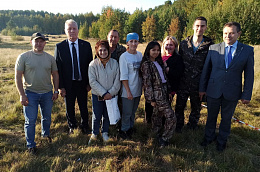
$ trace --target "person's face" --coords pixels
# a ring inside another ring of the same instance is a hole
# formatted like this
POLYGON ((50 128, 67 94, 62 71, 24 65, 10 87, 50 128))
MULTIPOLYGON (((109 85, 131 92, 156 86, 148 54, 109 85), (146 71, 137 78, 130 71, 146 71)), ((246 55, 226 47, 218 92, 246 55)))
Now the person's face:
POLYGON ((99 57, 102 58, 107 58, 108 54, 108 50, 104 47, 106 46, 99 46, 98 51, 99 57))
POLYGON ((42 53, 46 44, 46 41, 40 38, 36 39, 31 40, 32 48, 33 46, 33 51, 37 53, 42 53))
POLYGON ((199 37, 199 36, 203 36, 203 35, 207 28, 206 21, 200 20, 196 20, 193 25, 194 35, 195 35, 199 37))
POLYGON ((136 51, 137 47, 139 42, 137 40, 133 39, 131 41, 130 39, 127 43, 128 47, 129 45, 129 50, 136 51))
POLYGON ((234 44, 241 34, 241 32, 237 32, 237 30, 236 26, 226 26, 223 30, 223 41, 228 45, 232 45, 234 44))
POLYGON ((66 24, 65 28, 65 32, 67 36, 68 39, 73 42, 77 40, 78 38, 78 28, 76 24, 74 23, 70 23, 66 24))
POLYGON ((172 55, 176 47, 175 46, 174 42, 171 40, 167 40, 164 44, 166 55, 172 55))
POLYGON ((118 32, 114 31, 111 31, 108 35, 107 37, 109 44, 110 47, 112 47, 116 46, 119 40, 119 37, 118 32))
POLYGON ((154 46, 151 50, 150 48, 149 54, 150 52, 150 59, 153 61, 157 58, 160 52, 160 49, 158 45, 154 46))

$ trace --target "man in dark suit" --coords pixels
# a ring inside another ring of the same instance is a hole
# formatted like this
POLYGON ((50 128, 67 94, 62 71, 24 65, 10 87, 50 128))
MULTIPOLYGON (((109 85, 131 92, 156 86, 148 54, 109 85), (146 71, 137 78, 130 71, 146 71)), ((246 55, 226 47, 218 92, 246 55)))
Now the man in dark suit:
POLYGON ((69 132, 73 134, 73 129, 77 128, 77 122, 75 116, 75 103, 76 98, 79 106, 81 117, 81 122, 80 127, 83 133, 89 133, 88 120, 87 98, 87 94, 90 89, 88 78, 88 68, 89 64, 93 58, 92 51, 90 43, 82 40, 78 38, 78 25, 74 20, 70 19, 65 22, 65 32, 68 39, 67 39, 56 45, 55 54, 59 75, 59 83, 60 93, 62 97, 65 97, 66 111, 66 115, 69 127, 69 132))
POLYGON ((241 28, 239 23, 235 22, 229 22, 224 25, 223 32, 223 38, 224 42, 210 46, 201 77, 200 84, 200 98, 202 98, 206 93, 207 97, 208 114, 204 139, 201 145, 205 147, 217 138, 217 150, 221 152, 226 148, 226 144, 231 128, 231 119, 235 110, 239 98, 243 104, 248 104, 251 100, 254 78, 254 52, 253 47, 243 44, 237 41, 238 38, 241 34, 241 28), (221 108, 221 122, 219 128, 219 133, 216 138, 215 133, 216 125, 218 114, 221 108), (244 82, 242 86, 242 73, 244 73, 244 82))

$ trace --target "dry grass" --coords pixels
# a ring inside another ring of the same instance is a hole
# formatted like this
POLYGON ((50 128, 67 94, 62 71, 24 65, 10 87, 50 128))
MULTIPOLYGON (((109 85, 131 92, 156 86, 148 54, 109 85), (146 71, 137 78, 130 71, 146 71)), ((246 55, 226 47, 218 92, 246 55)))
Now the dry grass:
MULTIPOLYGON (((150 131, 151 127, 143 122, 144 114, 144 101, 143 96, 137 112, 136 127, 137 131, 134 135, 132 141, 120 141, 113 137, 109 143, 105 145, 100 140, 91 146, 86 145, 90 136, 83 135, 77 129, 73 135, 67 135, 67 126, 64 103, 61 97, 55 103, 53 109, 51 132, 53 139, 53 143, 49 144, 40 137, 40 116, 37 122, 36 131, 36 140, 39 150, 37 156, 31 156, 26 151, 26 145, 23 128, 24 120, 22 109, 19 101, 19 97, 14 84, 14 67, 15 61, 18 55, 23 52, 31 49, 29 42, 30 38, 26 36, 24 41, 12 42, 10 38, 1 36, 2 40, 0 44, 0 127, 0 171, 259 171, 260 167, 260 132, 252 129, 245 125, 233 121, 231 134, 229 140, 227 150, 223 153, 219 153, 215 151, 215 145, 211 144, 206 151, 198 145, 202 138, 206 119, 206 109, 202 109, 202 114, 200 122, 200 127, 197 131, 192 131, 185 128, 183 134, 175 134, 171 140, 171 145, 163 149, 158 149, 156 143, 150 131)), ((260 103, 259 82, 260 69, 258 68, 260 61, 260 46, 255 46, 255 79, 253 99, 250 105, 246 105, 239 104, 234 116, 256 127, 260 127, 259 107, 260 103)), ((64 36, 50 36, 50 40, 45 49, 50 54, 54 55, 54 48, 56 43, 64 39, 64 36)), ((139 51, 143 52, 147 44, 141 44, 138 48, 139 51)), ((117 134, 112 126, 110 132, 111 137, 117 134)), ((89 40, 93 49, 96 40, 89 40)), ((88 107, 91 115, 91 101, 89 101, 88 107)), ((186 113, 187 117, 189 113, 189 103, 186 113)), ((77 107, 77 116, 79 119, 79 111, 77 107)))

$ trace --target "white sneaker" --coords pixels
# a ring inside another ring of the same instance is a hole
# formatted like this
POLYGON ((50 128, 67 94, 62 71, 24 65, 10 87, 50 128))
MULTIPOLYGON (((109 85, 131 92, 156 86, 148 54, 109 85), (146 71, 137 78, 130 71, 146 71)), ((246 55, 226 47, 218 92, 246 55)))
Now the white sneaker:
POLYGON ((105 133, 102 133, 103 141, 106 142, 109 140, 109 137, 107 132, 103 132, 105 133))
POLYGON ((97 140, 97 135, 93 134, 92 134, 89 140, 88 144, 91 144, 92 142, 97 140))

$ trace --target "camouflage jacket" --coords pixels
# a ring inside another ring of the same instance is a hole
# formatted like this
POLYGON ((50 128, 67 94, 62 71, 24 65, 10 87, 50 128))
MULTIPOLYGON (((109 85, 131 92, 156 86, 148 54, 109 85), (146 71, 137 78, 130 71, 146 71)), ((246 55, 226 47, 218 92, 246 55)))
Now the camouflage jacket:
MULTIPOLYGON (((144 91, 144 95, 147 103, 149 103, 152 101, 157 103, 157 104, 165 100, 165 99, 168 95, 165 95, 165 92, 163 91, 162 80, 158 71, 155 65, 152 61, 148 60, 143 63, 141 67, 142 77, 143 80, 142 81, 144 91)), ((164 76, 167 81, 167 83, 169 83, 167 78, 166 75, 164 66, 162 66, 164 76)), ((171 90, 170 89, 170 84, 167 84, 168 89, 167 90, 168 94, 170 94, 171 90)))
POLYGON ((126 52, 126 49, 123 45, 117 44, 117 46, 114 52, 112 53, 111 54, 111 58, 112 58, 118 61, 116 62, 119 62, 119 59, 122 53, 126 52))
POLYGON ((183 60, 184 66, 184 72, 180 82, 179 89, 179 90, 192 91, 198 91, 199 89, 199 84, 200 78, 204 64, 209 48, 209 46, 213 44, 212 39, 209 38, 205 36, 203 36, 204 40, 195 53, 193 51, 193 46, 191 42, 193 36, 189 36, 184 40, 180 43, 179 52, 183 60))

